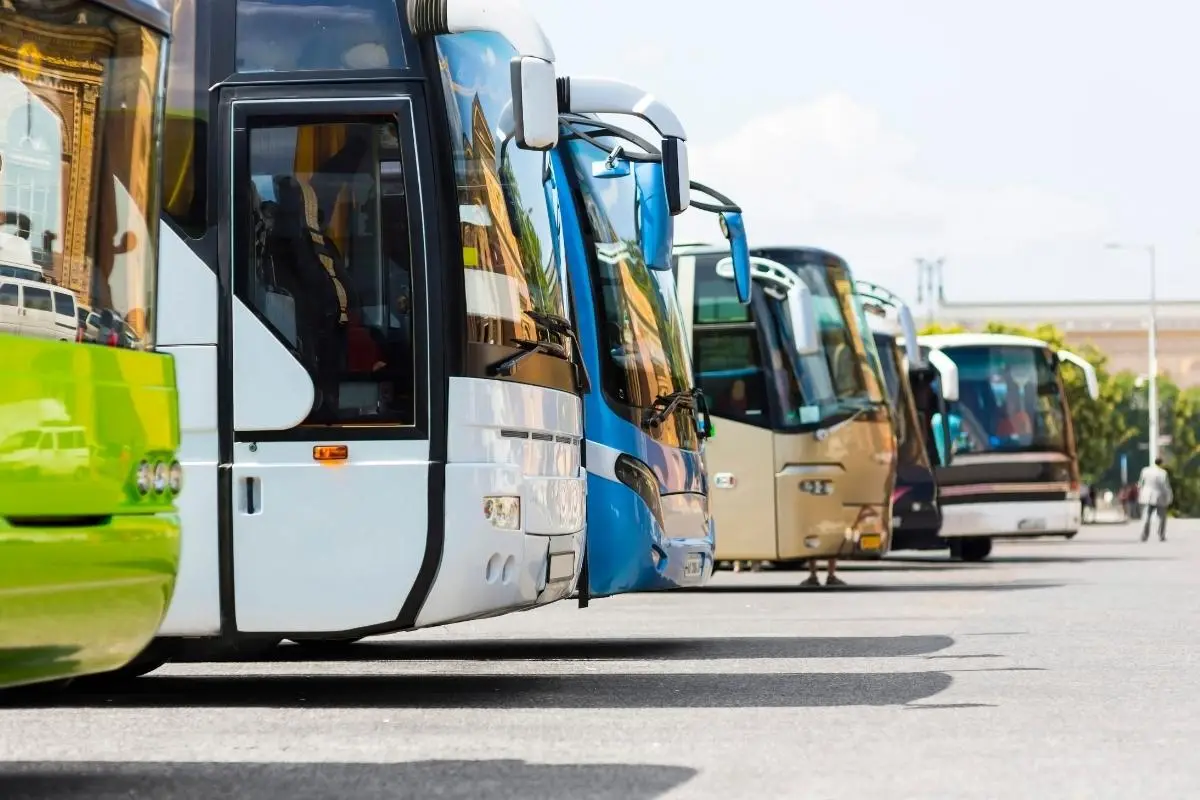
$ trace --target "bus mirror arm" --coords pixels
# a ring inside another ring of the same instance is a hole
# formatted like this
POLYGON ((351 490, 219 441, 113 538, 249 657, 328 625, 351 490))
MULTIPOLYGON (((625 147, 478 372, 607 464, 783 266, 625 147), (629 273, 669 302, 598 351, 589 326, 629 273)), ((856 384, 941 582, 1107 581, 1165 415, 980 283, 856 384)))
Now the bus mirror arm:
POLYGON ((558 111, 563 114, 599 114, 606 113, 637 116, 652 125, 662 137, 661 152, 664 182, 669 213, 675 217, 690 206, 690 178, 686 132, 681 122, 671 109, 651 94, 634 85, 612 79, 584 77, 563 77, 558 79, 558 111))
POLYGON ((1059 360, 1074 365, 1083 371, 1088 395, 1093 400, 1099 400, 1100 390, 1096 369, 1087 360, 1076 354, 1066 350, 1060 350, 1057 354, 1059 360))
POLYGON ((554 51, 536 19, 519 0, 407 0, 406 15, 413 34, 418 37, 481 31, 498 33, 512 45, 518 54, 510 62, 512 102, 511 115, 513 135, 521 149, 540 151, 552 149, 558 142, 558 92, 554 51))

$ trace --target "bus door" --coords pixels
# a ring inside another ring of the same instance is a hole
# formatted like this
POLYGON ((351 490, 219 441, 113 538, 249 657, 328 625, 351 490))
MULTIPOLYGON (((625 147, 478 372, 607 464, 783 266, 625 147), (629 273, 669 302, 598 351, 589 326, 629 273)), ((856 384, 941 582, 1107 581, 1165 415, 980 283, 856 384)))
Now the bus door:
POLYGON ((431 458, 430 383, 428 363, 426 257, 435 236, 425 236, 428 176, 418 176, 418 131, 425 131, 420 86, 398 90, 388 87, 319 89, 306 99, 294 99, 295 88, 226 88, 222 93, 221 126, 228 134, 223 181, 232 213, 221 215, 222 369, 222 508, 232 559, 223 582, 226 618, 231 600, 238 632, 339 632, 415 618, 440 556, 442 459, 431 458))

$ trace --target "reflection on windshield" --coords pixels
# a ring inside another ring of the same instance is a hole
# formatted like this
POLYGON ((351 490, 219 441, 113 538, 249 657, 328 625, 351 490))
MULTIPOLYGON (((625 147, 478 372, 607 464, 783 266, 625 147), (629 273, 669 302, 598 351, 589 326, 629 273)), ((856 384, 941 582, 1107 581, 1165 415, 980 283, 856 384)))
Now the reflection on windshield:
MULTIPOLYGON (((1017 346, 975 346, 948 348, 945 352, 959 368, 959 400, 947 406, 954 453, 973 453, 1039 450, 1066 452, 1064 403, 1048 351, 1040 348, 1017 346)), ((940 437, 940 419, 936 419, 934 429, 940 437)))
MULTIPOLYGON (((822 347, 821 354, 800 358, 800 381, 803 393, 803 402, 798 413, 802 424, 827 418, 831 415, 869 408, 885 398, 875 377, 874 348, 860 313, 848 268, 838 260, 818 252, 791 248, 757 250, 753 253, 780 262, 795 271, 811 292, 818 318, 822 347)), ((790 326, 786 321, 786 312, 780 311, 784 319, 778 324, 790 326)))
MULTIPOLYGON (((574 140, 568 145, 596 255, 596 273, 593 283, 599 290, 602 315, 601 325, 602 349, 608 356, 603 365, 605 390, 617 401, 637 409, 650 409, 659 397, 693 388, 694 382, 672 272, 650 270, 642 253, 637 228, 636 184, 633 175, 617 178, 594 178, 591 164, 608 154, 581 140, 574 140)), ((690 448, 699 446, 691 413, 676 413, 658 429, 665 444, 690 448)))
POLYGON ((124 18, 89 3, 68 1, 51 4, 0 4, 0 142, 0 332, 41 339, 91 342, 126 348, 152 348, 156 266, 156 227, 148 224, 147 209, 154 206, 158 184, 155 155, 161 38, 124 18))
POLYGON ((558 248, 545 199, 543 183, 548 157, 543 153, 518 149, 513 141, 496 137, 503 108, 512 100, 509 60, 516 53, 504 37, 494 33, 477 32, 438 37, 437 44, 451 138, 453 142, 470 342, 509 345, 514 338, 537 339, 537 330, 526 310, 566 318, 558 248))

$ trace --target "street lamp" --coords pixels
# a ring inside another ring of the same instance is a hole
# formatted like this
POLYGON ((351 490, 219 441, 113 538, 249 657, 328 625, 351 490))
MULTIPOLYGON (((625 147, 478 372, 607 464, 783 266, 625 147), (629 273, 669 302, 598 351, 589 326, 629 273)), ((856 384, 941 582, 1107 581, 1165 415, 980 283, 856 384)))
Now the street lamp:
POLYGON ((1149 308, 1150 312, 1148 344, 1149 352, 1148 385, 1149 463, 1153 464, 1158 459, 1159 438, 1157 377, 1158 369, 1157 346, 1156 272, 1156 253, 1154 245, 1144 245, 1113 243, 1107 243, 1105 248, 1115 250, 1139 251, 1148 254, 1150 287, 1149 308))

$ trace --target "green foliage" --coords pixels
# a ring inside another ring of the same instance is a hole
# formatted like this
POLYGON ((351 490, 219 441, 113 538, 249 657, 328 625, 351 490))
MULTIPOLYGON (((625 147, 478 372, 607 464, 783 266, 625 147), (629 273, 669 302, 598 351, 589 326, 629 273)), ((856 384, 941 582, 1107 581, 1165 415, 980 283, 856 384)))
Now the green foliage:
POLYGON ((919 331, 919 335, 931 335, 946 334, 961 333, 968 332, 966 328, 960 325, 953 325, 947 326, 936 323, 928 324, 919 331))

